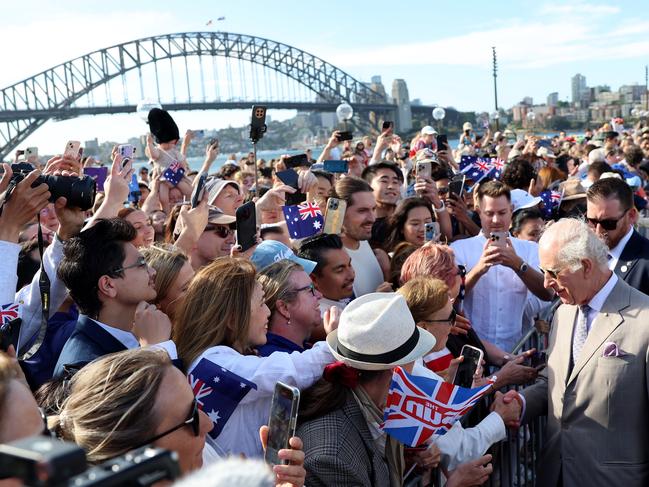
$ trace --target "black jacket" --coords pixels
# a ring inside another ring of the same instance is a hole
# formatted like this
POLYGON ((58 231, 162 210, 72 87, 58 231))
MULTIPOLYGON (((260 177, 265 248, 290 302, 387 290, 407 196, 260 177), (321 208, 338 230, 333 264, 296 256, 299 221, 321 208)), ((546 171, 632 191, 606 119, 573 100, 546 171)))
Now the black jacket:
POLYGON ((635 229, 632 235, 622 252, 615 268, 615 273, 623 280, 631 286, 645 294, 649 295, 649 239, 642 236, 635 229))

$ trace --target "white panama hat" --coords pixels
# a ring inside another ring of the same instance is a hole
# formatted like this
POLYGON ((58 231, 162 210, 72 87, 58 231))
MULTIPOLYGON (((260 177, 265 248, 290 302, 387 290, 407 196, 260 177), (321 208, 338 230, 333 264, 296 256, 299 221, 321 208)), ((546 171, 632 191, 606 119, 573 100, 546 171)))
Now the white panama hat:
POLYGON ((355 299, 342 311, 338 328, 327 336, 327 343, 334 357, 348 366, 363 370, 384 370, 409 363, 426 354, 433 348, 436 342, 435 337, 427 331, 417 326, 411 314, 404 297, 396 293, 370 293, 355 299))

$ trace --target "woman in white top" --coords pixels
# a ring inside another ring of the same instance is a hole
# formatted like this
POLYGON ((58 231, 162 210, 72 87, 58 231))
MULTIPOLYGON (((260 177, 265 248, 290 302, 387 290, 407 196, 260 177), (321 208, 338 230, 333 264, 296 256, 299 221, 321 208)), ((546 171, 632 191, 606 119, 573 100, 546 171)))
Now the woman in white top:
MULTIPOLYGON (((434 437, 434 443, 440 449, 442 456, 442 465, 449 470, 454 470, 458 465, 481 457, 492 444, 505 439, 505 423, 512 419, 518 418, 520 413, 517 409, 506 405, 497 397, 494 411, 484 418, 476 427, 464 429, 458 420, 445 435, 434 437)), ((404 296, 414 319, 417 324, 435 336, 436 341, 431 353, 444 348, 455 319, 455 314, 449 294, 449 289, 443 281, 429 277, 417 277, 408 281, 398 292, 404 296)), ((424 364, 421 357, 415 361, 412 373, 416 375, 441 380, 445 379, 428 369, 424 364)))
MULTIPOLYGON (((253 355, 253 347, 265 344, 269 311, 265 303, 261 285, 257 282, 255 266, 247 260, 225 257, 217 259, 196 274, 177 313, 173 331, 174 340, 198 398, 205 397, 203 407, 215 426, 206 440, 218 450, 230 454, 243 454, 247 457, 258 457, 263 454, 258 434, 260 426, 267 423, 272 396, 276 382, 280 381, 302 389, 310 386, 321 377, 324 367, 335 360, 324 342, 317 342, 310 351, 289 353, 276 352, 264 358, 253 355), (228 382, 236 385, 228 389, 222 386, 228 382), (210 404, 212 394, 218 397, 210 404)), ((337 316, 325 316, 325 328, 328 333, 335 325, 337 316)))

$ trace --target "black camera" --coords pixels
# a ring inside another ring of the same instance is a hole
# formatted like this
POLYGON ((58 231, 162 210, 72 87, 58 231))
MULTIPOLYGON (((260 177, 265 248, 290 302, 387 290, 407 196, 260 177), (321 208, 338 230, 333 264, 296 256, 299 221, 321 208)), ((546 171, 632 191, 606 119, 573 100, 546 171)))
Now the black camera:
POLYGON ((25 485, 44 487, 61 487, 65 486, 86 487, 107 487, 111 486, 132 487, 144 487, 153 485, 162 480, 174 480, 180 476, 177 453, 150 446, 146 446, 88 468, 84 450, 74 444, 43 436, 36 436, 0 445, 0 479, 15 478, 22 480, 25 485))
MULTIPOLYGON (((68 207, 75 207, 85 210, 91 209, 94 204, 96 193, 96 183, 94 179, 90 177, 84 177, 41 175, 33 182, 32 187, 35 187, 43 183, 47 184, 51 195, 50 202, 54 202, 60 197, 66 197, 68 207)), ((28 174, 34 170, 31 164, 22 163, 10 165, 13 172, 12 180, 17 184, 25 178, 28 174)))

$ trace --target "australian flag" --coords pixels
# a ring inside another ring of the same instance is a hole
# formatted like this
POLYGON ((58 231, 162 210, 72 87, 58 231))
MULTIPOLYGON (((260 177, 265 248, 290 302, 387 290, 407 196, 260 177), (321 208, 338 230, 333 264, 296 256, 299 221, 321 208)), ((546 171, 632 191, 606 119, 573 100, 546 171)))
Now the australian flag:
POLYGON ((20 304, 13 304, 0 305, 0 325, 7 324, 19 318, 20 314, 20 304))
POLYGON ((409 375, 401 367, 397 367, 394 371, 384 414, 384 431, 405 445, 412 447, 421 446, 435 434, 440 435, 445 434, 453 425, 457 421, 473 407, 477 401, 491 389, 491 383, 480 388, 469 389, 460 387, 444 381, 409 375))
POLYGON ((203 357, 189 375, 189 380, 200 409, 209 417, 215 427, 208 434, 215 440, 240 402, 248 393, 252 389, 257 389, 257 385, 243 378, 203 357))
POLYGON ((462 156, 459 167, 461 172, 465 174, 467 178, 472 180, 477 183, 486 178, 500 179, 504 168, 504 162, 498 158, 482 158, 474 156, 462 156))
POLYGON ((318 205, 314 203, 305 202, 299 205, 281 207, 282 208, 287 225, 290 237, 294 239, 299 239, 308 237, 318 233, 322 230, 324 222, 323 215, 318 205))
POLYGON ((542 200, 543 204, 542 214, 546 220, 552 219, 556 215, 558 214, 558 210, 562 200, 563 195, 564 194, 556 191, 546 190, 539 195, 542 200))
POLYGON ((180 162, 175 161, 163 172, 164 179, 169 182, 174 186, 177 186, 184 177, 185 171, 180 162))

